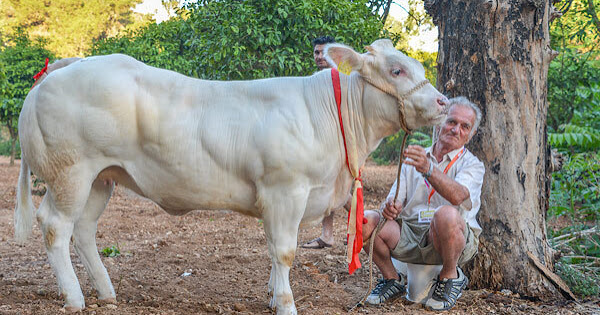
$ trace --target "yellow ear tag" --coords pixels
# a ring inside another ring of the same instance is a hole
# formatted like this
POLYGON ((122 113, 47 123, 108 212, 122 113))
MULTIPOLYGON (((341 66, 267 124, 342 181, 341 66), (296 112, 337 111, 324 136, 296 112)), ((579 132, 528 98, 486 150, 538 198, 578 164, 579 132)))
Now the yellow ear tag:
POLYGON ((342 61, 338 66, 338 71, 346 75, 350 75, 350 74, 352 71, 352 66, 346 61, 342 61))

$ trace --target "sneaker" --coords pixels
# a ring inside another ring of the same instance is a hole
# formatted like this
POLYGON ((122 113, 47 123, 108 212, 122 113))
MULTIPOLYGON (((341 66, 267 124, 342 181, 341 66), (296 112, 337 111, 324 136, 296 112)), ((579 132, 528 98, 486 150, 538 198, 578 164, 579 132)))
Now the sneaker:
POLYGON ((378 305, 388 300, 392 300, 400 296, 406 292, 402 274, 400 276, 400 280, 394 279, 380 279, 375 287, 371 293, 367 298, 365 302, 372 305, 378 305))
POLYGON ((460 268, 457 267, 458 278, 454 279, 445 279, 439 280, 439 274, 432 288, 433 292, 430 298, 425 303, 426 308, 438 311, 447 310, 455 306, 456 302, 462 295, 462 291, 468 284, 468 279, 460 268))

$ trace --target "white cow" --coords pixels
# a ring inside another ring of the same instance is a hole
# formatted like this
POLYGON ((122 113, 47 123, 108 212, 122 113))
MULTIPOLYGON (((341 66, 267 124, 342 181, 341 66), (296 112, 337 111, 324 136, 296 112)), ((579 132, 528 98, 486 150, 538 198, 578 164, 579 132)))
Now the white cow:
MULTIPOLYGON (((115 291, 99 256, 95 240, 97 222, 111 195, 114 181, 155 202, 170 214, 181 215, 195 209, 230 209, 263 219, 272 267, 268 288, 272 294, 271 305, 280 314, 295 314, 296 310, 289 282, 289 271, 295 256, 299 224, 320 222, 323 217, 346 202, 352 179, 345 158, 330 70, 325 70, 308 77, 291 77, 229 82, 200 80, 149 66, 122 54, 84 58, 53 72, 30 92, 25 101, 19 120, 22 160, 15 214, 15 234, 18 241, 24 242, 31 231, 35 211, 29 190, 30 170, 47 182, 48 190, 36 214, 43 233, 48 256, 67 310, 84 309, 84 298, 70 260, 69 243, 71 237, 101 301, 116 303, 115 291)), ((379 40, 368 46, 366 54, 359 54, 346 46, 335 44, 328 46, 327 55, 332 63, 356 70, 349 75, 341 74, 342 106, 346 136, 358 152, 356 159, 361 165, 384 137, 397 132, 402 125, 396 99, 426 79, 421 64, 397 51, 389 40, 379 40)), ((446 98, 427 83, 406 98, 404 115, 410 129, 442 121, 446 98)))

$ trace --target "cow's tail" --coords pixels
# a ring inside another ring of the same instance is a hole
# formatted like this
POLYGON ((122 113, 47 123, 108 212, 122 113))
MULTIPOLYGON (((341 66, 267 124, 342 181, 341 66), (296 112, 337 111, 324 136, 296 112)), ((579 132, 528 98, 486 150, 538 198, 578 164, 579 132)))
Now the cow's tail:
POLYGON ((17 196, 14 219, 15 229, 15 239, 17 243, 24 244, 30 234, 31 234, 35 209, 32 199, 30 185, 30 169, 25 159, 23 157, 21 161, 21 166, 17 189, 17 196))

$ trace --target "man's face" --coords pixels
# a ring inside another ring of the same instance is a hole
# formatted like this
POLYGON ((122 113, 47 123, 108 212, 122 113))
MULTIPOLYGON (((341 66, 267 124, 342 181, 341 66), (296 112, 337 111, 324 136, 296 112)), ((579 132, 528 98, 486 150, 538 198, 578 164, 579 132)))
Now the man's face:
POLYGON ((322 70, 326 68, 331 68, 324 57, 324 51, 325 44, 318 44, 314 46, 313 53, 314 58, 316 65, 319 70, 322 70))
POLYGON ((465 145, 471 138, 471 131, 476 117, 474 112, 470 107, 459 105, 455 105, 450 108, 446 119, 441 128, 439 135, 439 142, 451 150, 457 149, 465 145))

